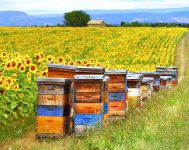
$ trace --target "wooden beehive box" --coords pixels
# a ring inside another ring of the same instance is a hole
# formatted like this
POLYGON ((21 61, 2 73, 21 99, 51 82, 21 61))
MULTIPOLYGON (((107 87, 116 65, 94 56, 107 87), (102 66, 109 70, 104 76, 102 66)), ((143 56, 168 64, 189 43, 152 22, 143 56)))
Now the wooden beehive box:
POLYGON ((104 85, 104 80, 105 76, 103 75, 75 75, 74 80, 74 84, 75 106, 76 104, 75 112, 76 112, 74 120, 75 125, 75 129, 76 131, 79 124, 80 128, 83 124, 83 128, 85 126, 93 126, 96 124, 103 124, 104 112, 104 97, 103 95, 105 90, 104 85))
POLYGON ((178 71, 176 67, 176 69, 172 68, 167 68, 166 71, 167 73, 171 73, 172 75, 172 85, 175 86, 178 84, 178 71))
POLYGON ((142 100, 146 100, 151 97, 151 89, 152 91, 151 86, 151 80, 153 82, 153 80, 148 79, 150 78, 143 78, 142 81, 141 90, 142 88, 142 100))
POLYGON ((76 75, 74 78, 74 94, 75 98, 74 99, 75 103, 103 103, 103 99, 104 85, 103 81, 104 75, 76 75))
POLYGON ((153 92, 159 92, 160 88, 160 73, 156 72, 140 72, 143 76, 145 78, 153 78, 153 86, 152 84, 153 88, 153 92))
POLYGON ((170 89, 172 86, 172 76, 171 75, 167 75, 167 77, 164 73, 163 76, 160 77, 161 81, 160 79, 161 87, 161 89, 170 89))
POLYGON ((142 94, 141 87, 143 76, 142 74, 137 74, 129 73, 127 76, 128 92, 128 99, 127 103, 128 107, 128 110, 132 110, 133 108, 136 109, 138 105, 140 108, 142 101, 142 94))
POLYGON ((108 86, 109 94, 108 98, 109 100, 108 104, 109 106, 109 116, 112 117, 125 117, 126 113, 126 106, 127 92, 127 75, 128 71, 126 70, 106 70, 104 74, 110 78, 108 86))
POLYGON ((39 78, 38 80, 37 78, 38 87, 38 91, 37 112, 37 120, 36 125, 37 137, 58 136, 64 135, 64 134, 69 132, 69 122, 70 110, 71 92, 72 94, 71 88, 72 80, 70 79, 56 78, 39 78))
POLYGON ((69 65, 53 64, 48 64, 48 77, 57 78, 73 78, 75 74, 76 66, 69 65))

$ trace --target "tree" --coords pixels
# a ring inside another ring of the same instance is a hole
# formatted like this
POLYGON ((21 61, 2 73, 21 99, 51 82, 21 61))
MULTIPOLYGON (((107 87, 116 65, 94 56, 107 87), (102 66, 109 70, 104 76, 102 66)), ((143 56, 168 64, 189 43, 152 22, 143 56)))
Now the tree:
POLYGON ((66 13, 65 12, 64 18, 64 22, 65 26, 81 27, 86 26, 87 26, 88 21, 90 21, 90 16, 86 13, 85 12, 80 10, 81 11, 74 11, 66 13))

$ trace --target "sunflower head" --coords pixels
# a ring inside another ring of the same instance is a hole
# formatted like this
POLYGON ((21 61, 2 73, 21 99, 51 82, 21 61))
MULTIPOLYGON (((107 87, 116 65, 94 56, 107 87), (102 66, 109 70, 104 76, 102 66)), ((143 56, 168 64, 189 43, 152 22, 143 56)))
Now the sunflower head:
POLYGON ((37 72, 37 68, 35 64, 31 64, 29 68, 29 71, 32 73, 36 73, 37 72))
POLYGON ((21 64, 20 68, 19 66, 19 71, 23 73, 26 71, 26 68, 24 64, 21 64))

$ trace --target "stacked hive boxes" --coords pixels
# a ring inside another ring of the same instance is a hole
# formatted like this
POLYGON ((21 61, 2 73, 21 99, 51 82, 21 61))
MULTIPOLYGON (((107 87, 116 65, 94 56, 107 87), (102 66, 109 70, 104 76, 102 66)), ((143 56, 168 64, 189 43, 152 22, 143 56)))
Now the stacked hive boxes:
POLYGON ((176 86, 178 83, 178 67, 169 67, 171 68, 166 68, 166 72, 173 74, 172 75, 172 86, 176 86))
POLYGON ((89 128, 93 128, 97 126, 99 127, 99 126, 103 124, 104 114, 104 107, 103 102, 104 102, 103 98, 104 90, 104 84, 103 79, 104 81, 104 75, 76 75, 74 78, 74 85, 75 105, 76 103, 75 112, 75 116, 74 120, 75 124, 75 131, 76 133, 80 133, 84 131, 89 128))
POLYGON ((143 74, 143 79, 148 79, 153 81, 154 82, 150 84, 152 84, 151 87, 152 85, 151 90, 154 92, 159 92, 160 88, 160 74, 156 72, 141 72, 142 76, 143 74))
POLYGON ((142 103, 142 97, 141 84, 143 76, 144 75, 139 74, 135 74, 129 73, 127 76, 128 92, 128 98, 127 102, 128 110, 131 111, 132 111, 138 108, 139 107, 141 107, 142 103))
POLYGON ((127 70, 106 70, 105 73, 105 75, 109 76, 110 80, 109 81, 108 87, 109 93, 108 99, 109 99, 108 105, 109 103, 109 117, 125 117, 126 115, 126 107, 127 89, 127 70))
POLYGON ((150 80, 144 79, 142 79, 141 89, 142 91, 142 99, 143 101, 148 99, 150 96, 149 94, 151 90, 150 84, 150 80))
POLYGON ((67 133, 69 133, 69 119, 70 111, 71 91, 71 87, 72 81, 71 79, 67 79, 49 78, 43 79, 39 78, 38 80, 37 78, 38 86, 38 96, 37 117, 36 127, 37 131, 37 137, 53 137, 62 136, 67 133))
MULTIPOLYGON (((76 68, 76 66, 69 65, 53 64, 49 64, 48 67, 48 77, 57 78, 68 78, 73 79, 75 74, 76 68)), ((71 110, 70 117, 70 131, 71 129, 73 133, 74 125, 74 119, 73 121, 74 117, 73 119, 74 111, 74 101, 72 100, 74 100, 73 96, 74 98, 73 91, 73 84, 71 85, 72 95, 70 103, 71 110)))

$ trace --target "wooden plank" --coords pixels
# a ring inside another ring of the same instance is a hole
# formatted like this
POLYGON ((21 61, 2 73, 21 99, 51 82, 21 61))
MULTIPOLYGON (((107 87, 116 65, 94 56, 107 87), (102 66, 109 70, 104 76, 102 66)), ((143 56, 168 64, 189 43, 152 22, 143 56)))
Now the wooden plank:
POLYGON ((75 114, 74 123, 76 125, 85 125, 90 126, 98 124, 102 124, 103 122, 103 116, 105 115, 101 114, 75 114))
POLYGON ((76 107, 75 112, 77 114, 99 114, 103 113, 103 103, 76 103, 76 107))
POLYGON ((61 106, 70 104, 71 100, 71 94, 67 94, 63 95, 38 95, 38 105, 61 105, 61 106))
POLYGON ((75 74, 73 71, 67 71, 53 70, 49 70, 48 73, 48 77, 59 78, 73 78, 75 74))
POLYGON ((75 85, 75 91, 78 92, 101 92, 102 86, 101 88, 102 84, 103 83, 97 83, 93 82, 95 83, 81 82, 76 82, 75 85))
POLYGON ((37 108, 37 115, 40 116, 69 116, 70 114, 70 107, 69 105, 63 106, 65 107, 59 106, 54 106, 42 105, 38 105, 37 108))
POLYGON ((108 75, 110 78, 109 83, 125 83, 126 81, 126 75, 122 74, 118 74, 120 75, 108 75))
POLYGON ((109 101, 125 101, 126 99, 126 92, 116 92, 110 93, 109 91, 109 96, 108 97, 109 101))
POLYGON ((63 134, 67 133, 69 129, 68 120, 68 118, 66 117, 51 117, 41 116, 37 116, 36 125, 36 130, 38 134, 43 133, 48 133, 63 134))
POLYGON ((109 92, 125 92, 126 91, 126 87, 125 83, 110 83, 112 84, 108 84, 108 88, 109 92))
POLYGON ((75 95, 75 102, 78 103, 101 103, 103 99, 102 98, 101 92, 76 92, 75 95))
POLYGON ((125 110, 126 106, 126 102, 124 101, 109 101, 108 105, 109 103, 109 111, 114 111, 125 110))

